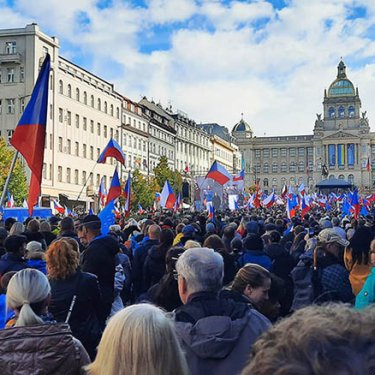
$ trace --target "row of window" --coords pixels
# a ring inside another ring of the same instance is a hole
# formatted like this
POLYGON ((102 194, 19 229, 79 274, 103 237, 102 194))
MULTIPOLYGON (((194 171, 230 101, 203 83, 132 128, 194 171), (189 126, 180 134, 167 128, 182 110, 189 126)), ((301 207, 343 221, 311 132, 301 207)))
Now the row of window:
POLYGON ((230 162, 232 162, 233 158, 233 154, 225 151, 221 149, 217 148, 216 147, 214 152, 216 156, 226 160, 230 162))
POLYGON ((191 155, 191 156, 195 157, 195 156, 201 159, 208 159, 208 151, 206 151, 199 147, 188 143, 177 140, 176 145, 176 152, 179 152, 191 155))
POLYGON ((337 118, 335 117, 341 118, 345 118, 347 114, 347 117, 351 118, 355 116, 355 110, 354 106, 350 106, 346 109, 344 106, 340 106, 336 112, 336 108, 332 107, 329 107, 328 112, 328 117, 331 118, 337 118))
MULTIPOLYGON (((280 166, 276 163, 274 163, 270 166, 268 163, 264 163, 262 167, 260 165, 256 165, 255 168, 255 172, 260 174, 261 170, 263 173, 267 173, 272 172, 272 173, 287 172, 298 172, 304 172, 308 169, 304 161, 299 161, 298 166, 296 162, 291 162, 288 166, 284 161, 280 166)), ((308 170, 312 172, 312 161, 309 161, 308 170)), ((248 171, 251 172, 251 170, 248 171)))
POLYGON ((189 129, 188 129, 185 127, 177 127, 177 134, 182 137, 184 138, 198 143, 198 142, 202 144, 207 147, 208 147, 208 138, 206 137, 201 137, 201 134, 200 134, 196 131, 189 129))
POLYGON ((5 69, 0 69, 0 83, 9 83, 24 82, 25 76, 25 74, 24 67, 15 68, 13 67, 9 67, 5 69))
POLYGON ((150 134, 156 138, 160 139, 166 142, 171 143, 173 142, 173 138, 172 135, 169 134, 164 131, 159 129, 152 126, 150 128, 150 134))
POLYGON ((8 55, 15 54, 17 53, 17 49, 16 42, 14 41, 9 41, 5 42, 5 46, 4 53, 8 55))
POLYGON ((255 154, 255 158, 260 158, 263 153, 263 158, 269 158, 270 156, 275 157, 287 157, 289 152, 289 156, 292 157, 298 156, 303 157, 306 155, 306 148, 308 156, 312 156, 313 151, 312 147, 302 147, 294 148, 296 147, 291 147, 289 148, 273 148, 271 149, 267 148, 260 150, 262 149, 256 149, 254 150, 255 154))
MULTIPOLYGON (((94 95, 90 95, 90 106, 109 115, 114 116, 114 105, 112 104, 108 105, 107 101, 103 101, 103 104, 101 98, 97 98, 95 106, 95 99, 94 95)), ((83 91, 82 97, 78 86, 75 90, 75 100, 79 101, 84 103, 82 104, 88 105, 88 95, 86 91, 83 91)), ((67 96, 72 99, 72 88, 71 84, 67 84, 66 95, 67 96)), ((59 80, 59 93, 64 95, 64 84, 62 80, 59 80)), ((119 107, 116 107, 116 118, 119 119, 120 117, 120 111, 119 107)))

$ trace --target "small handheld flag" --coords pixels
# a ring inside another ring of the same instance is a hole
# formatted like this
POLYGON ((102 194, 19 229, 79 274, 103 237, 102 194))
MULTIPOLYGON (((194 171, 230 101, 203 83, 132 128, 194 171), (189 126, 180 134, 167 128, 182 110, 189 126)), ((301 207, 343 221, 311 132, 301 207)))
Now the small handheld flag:
POLYGON ((10 142, 24 157, 28 166, 31 171, 31 175, 28 198, 28 208, 30 216, 32 216, 33 208, 37 203, 41 190, 42 173, 43 165, 45 142, 47 115, 50 67, 50 56, 48 53, 45 58, 40 71, 29 102, 26 107, 24 112, 15 130, 10 142))
POLYGON ((121 194, 121 187, 118 175, 117 168, 116 168, 112 179, 110 188, 108 194, 107 198, 106 205, 108 205, 110 201, 117 199, 121 194))

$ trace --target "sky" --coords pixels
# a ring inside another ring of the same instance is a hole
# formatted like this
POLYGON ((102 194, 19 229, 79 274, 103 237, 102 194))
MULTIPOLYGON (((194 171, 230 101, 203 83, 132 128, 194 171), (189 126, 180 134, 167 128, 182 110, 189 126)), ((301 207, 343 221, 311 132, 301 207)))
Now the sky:
POLYGON ((359 90, 363 111, 367 110, 369 120, 375 119, 375 110, 372 105, 375 94, 375 0, 365 0, 161 0, 0 0, 1 28, 20 28, 32 22, 38 23, 42 31, 48 35, 58 37, 61 47, 60 54, 66 58, 114 84, 117 91, 137 102, 144 96, 185 113, 198 123, 216 122, 231 129, 242 117, 251 125, 255 135, 311 134, 317 114, 323 111, 322 103, 324 92, 336 77, 338 64, 342 56, 347 68, 347 76, 359 90))

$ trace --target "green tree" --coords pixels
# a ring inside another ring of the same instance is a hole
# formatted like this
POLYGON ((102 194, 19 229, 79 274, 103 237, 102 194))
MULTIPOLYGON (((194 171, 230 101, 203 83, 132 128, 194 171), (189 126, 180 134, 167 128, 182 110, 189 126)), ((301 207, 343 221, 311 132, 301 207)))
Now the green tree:
MULTIPOLYGON (((21 164, 20 157, 18 157, 9 183, 8 188, 9 193, 13 195, 15 201, 17 206, 20 206, 25 198, 27 198, 28 192, 28 186, 24 166, 21 164)), ((7 146, 6 140, 0 136, 0 188, 2 193, 11 165, 12 161, 15 151, 7 146)))
POLYGON ((167 179, 171 185, 174 192, 177 193, 181 191, 182 187, 182 176, 177 170, 173 171, 169 168, 168 164, 168 160, 166 156, 161 156, 157 165, 154 169, 155 178, 160 188, 164 188, 163 187, 167 179))
POLYGON ((132 177, 131 184, 131 203, 134 210, 138 210, 138 203, 140 203, 144 209, 152 207, 154 201, 155 195, 155 191, 153 190, 154 184, 149 183, 146 177, 141 174, 139 170, 135 170, 132 177))

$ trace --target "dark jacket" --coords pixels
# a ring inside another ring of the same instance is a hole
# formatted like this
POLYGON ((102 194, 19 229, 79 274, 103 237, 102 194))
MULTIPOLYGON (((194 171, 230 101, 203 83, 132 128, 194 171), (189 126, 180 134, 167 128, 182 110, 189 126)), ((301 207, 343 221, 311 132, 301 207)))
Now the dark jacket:
POLYGON ((254 263, 259 265, 270 271, 272 271, 272 262, 269 256, 262 250, 248 250, 244 249, 244 251, 242 255, 238 258, 238 264, 240 269, 242 267, 248 263, 254 263))
POLYGON ((117 241, 110 236, 105 236, 101 235, 92 240, 81 256, 81 267, 82 271, 91 273, 97 276, 102 297, 103 303, 107 306, 106 310, 106 314, 109 315, 114 296, 114 287, 115 265, 115 257, 119 250, 117 241))
POLYGON ((3 375, 25 375, 34 374, 57 375, 65 375, 69 374, 73 375, 84 374, 82 367, 90 363, 90 360, 87 353, 80 342, 72 337, 68 324, 44 324, 25 327, 16 327, 5 329, 0 331, 0 373, 3 375))
POLYGON ((36 241, 41 243, 42 245, 43 250, 46 250, 47 246, 46 241, 42 233, 38 232, 34 232, 26 231, 22 234, 27 237, 27 242, 36 241))
POLYGON ((93 325, 99 323, 101 329, 104 329, 105 321, 105 306, 103 305, 97 277, 95 275, 78 270, 75 274, 68 278, 63 280, 50 279, 51 291, 51 301, 49 306, 49 310, 58 322, 65 322, 74 295, 78 296, 77 297, 69 320, 69 324, 72 330, 73 336, 81 341, 91 356, 94 354, 96 346, 99 342, 92 346, 89 338, 84 336, 79 327, 89 319, 93 321, 93 325))
POLYGON ((56 239, 56 235, 49 231, 44 231, 40 232, 44 238, 46 243, 47 247, 56 239))
POLYGON ((153 285, 159 282, 162 277, 166 271, 165 256, 165 249, 160 249, 159 245, 153 245, 149 250, 144 262, 143 271, 143 278, 142 291, 147 290, 153 285))
POLYGON ((6 272, 13 271, 18 271, 23 269, 28 268, 28 266, 25 260, 21 257, 12 253, 8 252, 7 251, 0 259, 0 276, 4 275, 6 272))
POLYGON ((177 333, 182 345, 192 375, 201 375, 213 374, 218 375, 239 374, 248 361, 252 345, 255 341, 269 326, 269 320, 245 303, 239 303, 229 299, 222 299, 211 293, 196 293, 190 297, 188 303, 175 310, 175 324, 177 333))
POLYGON ((141 293, 147 291, 142 289, 143 275, 143 266, 149 250, 153 245, 158 245, 160 241, 156 240, 147 239, 141 242, 143 243, 138 247, 136 248, 133 257, 133 282, 134 292, 136 296, 139 296, 141 293))

